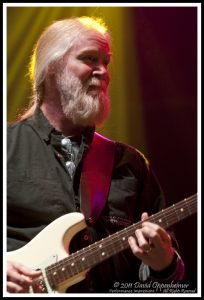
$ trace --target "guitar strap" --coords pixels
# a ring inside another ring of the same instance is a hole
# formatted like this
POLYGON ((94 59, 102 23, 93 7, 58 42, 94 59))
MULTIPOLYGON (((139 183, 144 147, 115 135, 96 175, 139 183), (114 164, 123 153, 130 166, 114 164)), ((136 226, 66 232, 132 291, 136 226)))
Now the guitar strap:
POLYGON ((90 148, 85 157, 83 161, 82 171, 80 183, 81 212, 84 214, 86 220, 90 223, 94 223, 97 219, 102 211, 105 205, 107 200, 111 182, 112 173, 115 154, 115 142, 110 140, 95 132, 90 148))

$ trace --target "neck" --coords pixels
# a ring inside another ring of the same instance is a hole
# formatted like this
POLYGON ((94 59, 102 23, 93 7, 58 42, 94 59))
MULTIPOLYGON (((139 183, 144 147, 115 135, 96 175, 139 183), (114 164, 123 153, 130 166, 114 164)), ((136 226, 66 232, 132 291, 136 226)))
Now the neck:
POLYGON ((73 124, 73 122, 67 118, 66 117, 63 112, 60 103, 57 104, 56 97, 54 102, 50 98, 49 100, 45 98, 41 106, 41 109, 43 113, 49 122, 56 130, 60 132, 65 136, 73 136, 80 135, 84 131, 84 127, 82 126, 73 124))

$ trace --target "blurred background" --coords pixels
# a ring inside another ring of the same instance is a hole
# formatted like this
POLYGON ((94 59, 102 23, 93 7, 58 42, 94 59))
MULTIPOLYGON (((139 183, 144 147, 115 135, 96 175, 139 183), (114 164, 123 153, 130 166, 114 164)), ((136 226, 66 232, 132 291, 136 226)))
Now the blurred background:
MULTIPOLYGON (((28 64, 34 45, 44 28, 56 20, 83 15, 102 17, 108 26, 113 38, 112 45, 113 59, 110 68, 111 79, 110 92, 112 107, 112 113, 105 126, 97 131, 112 139, 127 143, 141 150, 149 160, 160 182, 166 197, 167 205, 171 205, 197 192, 197 7, 59 7, 7 7, 7 122, 13 121, 22 108, 28 104, 31 87, 28 76, 28 64)), ((182 221, 174 226, 181 253, 186 266, 186 279, 195 282, 197 281, 197 216, 195 215, 182 221)))

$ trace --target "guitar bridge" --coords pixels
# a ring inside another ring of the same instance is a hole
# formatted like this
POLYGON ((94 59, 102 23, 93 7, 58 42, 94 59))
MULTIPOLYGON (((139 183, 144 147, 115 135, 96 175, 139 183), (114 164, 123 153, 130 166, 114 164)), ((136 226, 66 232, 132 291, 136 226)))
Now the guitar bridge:
POLYGON ((56 262, 57 260, 57 255, 53 255, 47 259, 40 264, 36 269, 37 270, 41 270, 43 274, 38 277, 33 279, 33 282, 29 289, 29 293, 55 293, 55 291, 50 285, 48 279, 46 275, 45 268, 50 265, 56 262))
POLYGON ((45 282, 44 278, 41 274, 41 276, 33 280, 33 283, 31 287, 30 286, 31 291, 29 292, 36 293, 48 293, 48 292, 45 282))

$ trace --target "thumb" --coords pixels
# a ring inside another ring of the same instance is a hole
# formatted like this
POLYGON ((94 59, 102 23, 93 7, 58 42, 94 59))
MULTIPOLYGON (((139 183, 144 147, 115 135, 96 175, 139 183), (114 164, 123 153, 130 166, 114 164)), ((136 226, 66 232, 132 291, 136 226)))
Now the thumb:
POLYGON ((148 217, 149 217, 147 212, 143 212, 145 213, 142 213, 141 218, 142 221, 144 221, 148 219, 148 217))

